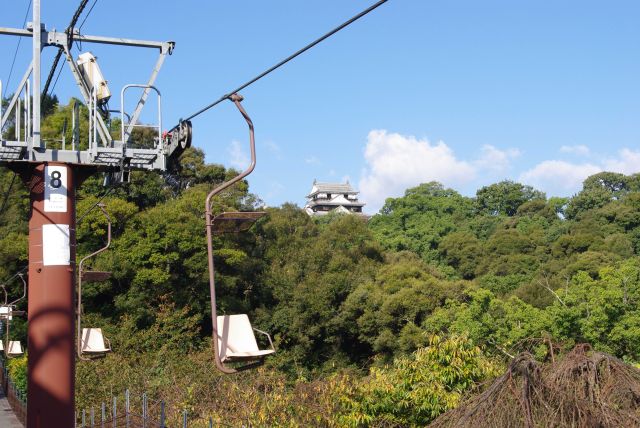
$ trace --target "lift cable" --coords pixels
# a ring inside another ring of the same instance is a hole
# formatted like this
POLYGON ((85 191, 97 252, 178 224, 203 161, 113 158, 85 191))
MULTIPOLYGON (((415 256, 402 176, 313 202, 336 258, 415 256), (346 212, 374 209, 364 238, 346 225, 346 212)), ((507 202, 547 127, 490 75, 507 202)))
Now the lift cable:
MULTIPOLYGON (((90 15, 98 0, 94 0, 93 4, 92 5, 89 9, 78 29, 80 31, 84 25, 90 15)), ((59 69, 59 70, 55 80, 51 89, 50 93, 53 94, 59 78, 61 74, 64 67, 64 66, 59 69)), ((82 50, 82 48, 80 45, 80 50, 82 50)))
MULTIPOLYGON (((364 10, 339 26, 304 47, 278 63, 257 76, 234 90, 224 95, 219 99, 186 118, 184 121, 188 121, 192 119, 227 99, 232 95, 244 89, 272 72, 313 47, 354 22, 380 6, 389 0, 381 0, 364 10)), ((182 118, 179 122, 183 122, 182 118)))
POLYGON ((45 84, 43 89, 41 98, 44 99, 45 95, 47 95, 48 94, 49 86, 58 67, 58 64, 60 60, 62 53, 62 49, 59 49, 57 53, 52 66, 49 72, 46 83, 45 84))
MULTIPOLYGON (((10 69, 9 75, 7 81, 7 83, 4 90, 4 94, 2 94, 3 97, 6 96, 6 92, 10 81, 19 49, 21 43, 22 37, 19 37, 17 43, 12 62, 10 69)), ((32 0, 29 0, 29 3, 26 11, 25 16, 22 27, 23 28, 25 27, 29 14, 29 12, 31 8, 32 0)))
POLYGON ((98 1, 99 0, 94 0, 93 4, 92 5, 87 13, 84 18, 82 22, 79 27, 79 30, 81 30, 92 11, 96 5, 96 4, 98 1))
POLYGON ((82 214, 77 218, 76 224, 79 224, 84 218, 87 215, 92 211, 101 203, 103 199, 111 193, 115 188, 116 187, 109 187, 97 201, 88 209, 82 214))
MULTIPOLYGON (((81 0, 80 4, 76 10, 71 20, 69 25, 65 31, 67 35, 69 49, 70 51, 72 46, 73 40, 73 30, 79 18, 87 4, 89 0, 81 0)), ((42 91, 41 100, 48 94, 49 87, 57 69, 60 60, 63 52, 62 48, 59 48, 55 58, 52 66, 50 70, 45 84, 42 91)))
POLYGON ((51 89, 50 94, 53 94, 59 78, 61 74, 64 69, 64 65, 61 67, 60 67, 55 80, 51 89))

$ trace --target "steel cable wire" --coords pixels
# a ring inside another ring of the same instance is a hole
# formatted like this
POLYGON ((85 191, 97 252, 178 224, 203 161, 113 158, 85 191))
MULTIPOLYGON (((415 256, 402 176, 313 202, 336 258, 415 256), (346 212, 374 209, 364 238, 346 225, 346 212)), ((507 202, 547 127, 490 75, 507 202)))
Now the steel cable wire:
MULTIPOLYGON (((89 0, 81 0, 80 4, 76 10, 71 20, 69 25, 65 31, 67 35, 67 39, 69 47, 69 50, 71 50, 73 43, 73 30, 79 18, 87 4, 89 0)), ((50 70, 45 84, 42 91, 41 100, 48 94, 49 88, 54 76, 56 71, 63 52, 62 48, 59 48, 54 60, 53 64, 50 70)))
MULTIPOLYGON (((3 97, 6 96, 6 92, 9 85, 10 79, 11 79, 15 63, 19 49, 21 43, 22 37, 19 37, 18 40, 14 54, 10 69, 9 75, 7 81, 7 86, 5 86, 3 97)), ((22 27, 23 28, 25 27, 29 14, 29 12, 31 8, 32 0, 29 0, 29 2, 25 15, 22 27)))
POLYGON ((184 119, 184 121, 188 121, 194 118, 227 99, 232 95, 239 92, 279 68, 295 58, 323 41, 364 16, 388 1, 389 0, 381 0, 359 13, 332 30, 307 45, 255 77, 234 90, 229 92, 221 97, 217 100, 184 119))

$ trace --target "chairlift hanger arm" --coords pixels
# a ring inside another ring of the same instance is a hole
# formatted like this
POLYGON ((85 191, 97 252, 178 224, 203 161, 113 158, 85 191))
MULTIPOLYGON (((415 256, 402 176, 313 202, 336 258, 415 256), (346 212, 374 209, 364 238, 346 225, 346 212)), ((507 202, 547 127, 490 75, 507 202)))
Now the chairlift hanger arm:
POLYGON ((256 367, 262 364, 262 360, 237 368, 227 367, 221 359, 218 344, 218 328, 216 304, 215 282, 215 278, 213 254, 213 226, 212 222, 213 218, 211 208, 211 198, 225 189, 243 179, 253 171, 256 163, 255 140, 253 123, 241 104, 242 96, 234 93, 229 98, 236 106, 247 123, 249 129, 250 139, 251 161, 247 169, 237 176, 213 189, 207 196, 205 206, 205 212, 208 256, 209 278, 210 291, 211 311, 213 331, 213 338, 214 358, 216 366, 223 373, 230 374, 256 367))
POLYGON ((77 353, 79 359, 86 360, 90 360, 82 355, 82 327, 81 323, 82 317, 82 291, 83 269, 84 262, 89 259, 108 249, 111 243, 111 219, 104 207, 104 204, 98 203, 97 205, 100 209, 107 220, 107 242, 105 246, 94 252, 84 257, 80 262, 78 266, 78 283, 77 306, 77 353))
MULTIPOLYGON (((18 275, 23 283, 23 295, 19 298, 15 300, 8 304, 11 306, 15 305, 17 302, 26 298, 27 290, 27 283, 22 273, 19 273, 18 275)), ((5 292, 6 294, 6 289, 5 292)))
POLYGON ((4 284, 0 284, 0 288, 2 289, 4 296, 4 305, 2 306, 6 306, 8 305, 7 300, 8 302, 8 294, 6 289, 6 285, 4 284))
MULTIPOLYGON (((244 98, 240 95, 235 93, 228 97, 236 106, 247 123, 249 129, 251 161, 247 169, 227 182, 224 182, 209 193, 206 200, 206 211, 211 217, 211 201, 212 197, 218 194, 227 188, 240 181, 250 174, 254 169, 256 164, 255 141, 254 127, 251 119, 241 104, 244 98)), ((207 223, 211 223, 210 218, 207 223)))

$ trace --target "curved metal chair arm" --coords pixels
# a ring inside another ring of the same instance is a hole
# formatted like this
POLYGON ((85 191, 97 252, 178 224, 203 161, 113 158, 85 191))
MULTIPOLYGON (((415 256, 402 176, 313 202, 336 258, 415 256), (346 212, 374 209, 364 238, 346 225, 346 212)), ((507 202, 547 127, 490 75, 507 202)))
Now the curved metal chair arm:
POLYGON ((6 285, 4 284, 0 284, 0 288, 1 288, 4 294, 4 306, 8 306, 8 302, 7 304, 8 298, 8 294, 6 289, 6 285))
POLYGON ((270 334, 266 332, 253 327, 252 327, 254 331, 255 331, 264 335, 267 336, 270 346, 273 351, 275 351, 275 348, 272 341, 270 334))
MULTIPOLYGON (((26 298, 27 292, 27 283, 24 278, 24 275, 21 273, 16 274, 19 276, 23 283, 23 295, 19 298, 15 300, 8 304, 8 305, 12 306, 16 304, 17 302, 26 298)), ((5 292, 6 294, 6 289, 5 292)))
POLYGON ((82 314, 82 289, 83 267, 85 261, 108 249, 111 243, 111 219, 104 207, 101 203, 97 205, 107 219, 107 242, 105 246, 83 258, 78 265, 78 283, 77 306, 77 354, 79 359, 87 361, 91 359, 82 355, 82 328, 81 324, 82 314))

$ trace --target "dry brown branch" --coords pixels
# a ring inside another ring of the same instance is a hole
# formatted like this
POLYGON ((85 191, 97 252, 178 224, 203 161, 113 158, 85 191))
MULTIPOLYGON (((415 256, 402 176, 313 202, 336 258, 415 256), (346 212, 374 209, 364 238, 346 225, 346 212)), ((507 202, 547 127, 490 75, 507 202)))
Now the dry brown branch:
POLYGON ((563 358, 557 358, 542 367, 529 353, 519 354, 510 364, 507 372, 481 394, 470 397, 457 408, 442 415, 432 423, 432 427, 454 427, 458 428, 487 427, 575 427, 580 428, 640 426, 640 370, 604 353, 592 351, 588 345, 578 345, 563 358))

